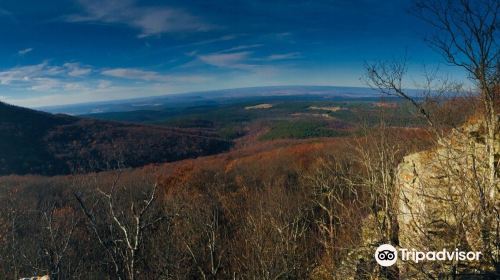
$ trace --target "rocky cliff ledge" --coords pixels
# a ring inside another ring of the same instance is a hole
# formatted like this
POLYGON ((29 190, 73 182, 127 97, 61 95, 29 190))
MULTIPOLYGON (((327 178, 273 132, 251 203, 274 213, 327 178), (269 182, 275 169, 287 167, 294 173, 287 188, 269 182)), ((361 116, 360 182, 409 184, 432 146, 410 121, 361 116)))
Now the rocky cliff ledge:
MULTIPOLYGON (((406 156, 398 168, 396 189, 399 193, 398 210, 399 233, 400 247, 405 248, 414 248, 422 251, 447 249, 452 251, 456 248, 466 251, 478 251, 491 250, 493 256, 485 256, 480 263, 460 262, 441 262, 423 263, 419 265, 400 265, 402 275, 416 275, 458 273, 472 273, 478 270, 494 270, 494 261, 490 258, 498 258, 498 216, 493 213, 489 216, 484 213, 494 212, 492 204, 497 204, 497 210, 499 201, 497 183, 493 189, 494 198, 490 198, 489 209, 485 209, 481 200, 483 196, 488 196, 491 192, 482 193, 482 190, 488 190, 488 168, 484 138, 484 124, 477 120, 470 122, 439 141, 433 149, 406 156), (484 228, 484 221, 490 217, 490 227, 484 228), (489 239, 485 242, 487 235, 489 239)), ((500 149, 500 140, 495 145, 496 158, 500 149)))

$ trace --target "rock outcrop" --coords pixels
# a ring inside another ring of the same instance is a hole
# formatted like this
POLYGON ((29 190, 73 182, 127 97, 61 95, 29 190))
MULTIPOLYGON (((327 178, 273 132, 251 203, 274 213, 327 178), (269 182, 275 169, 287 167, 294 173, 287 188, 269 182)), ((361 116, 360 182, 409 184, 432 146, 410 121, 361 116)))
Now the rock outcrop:
MULTIPOLYGON (((439 141, 433 149, 406 156, 398 168, 396 189, 399 193, 398 214, 400 247, 409 249, 414 248, 422 251, 447 250, 480 251, 488 250, 498 257, 498 244, 495 244, 497 217, 492 216, 493 203, 498 203, 498 184, 492 188, 487 176, 488 167, 484 139, 484 126, 479 120, 467 124, 439 141), (490 202, 485 204, 483 198, 490 202), (484 236, 490 236, 487 241, 484 236), (493 193, 495 197, 488 197, 493 193)), ((417 265, 400 265, 402 274, 410 277, 423 276, 427 274, 438 275, 457 273, 474 273, 478 271, 494 270, 490 256, 486 256, 479 262, 423 262, 417 265)), ((500 141, 494 150, 499 151, 500 141)))

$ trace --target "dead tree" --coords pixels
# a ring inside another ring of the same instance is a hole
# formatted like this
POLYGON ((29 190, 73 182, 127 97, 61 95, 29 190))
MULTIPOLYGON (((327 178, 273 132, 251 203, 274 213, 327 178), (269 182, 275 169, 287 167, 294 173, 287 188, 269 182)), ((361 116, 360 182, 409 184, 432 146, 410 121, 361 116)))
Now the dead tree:
POLYGON ((68 252, 73 235, 80 221, 72 211, 73 209, 69 208, 65 209, 57 209, 52 203, 46 210, 42 211, 42 224, 45 231, 44 234, 46 239, 44 248, 43 250, 44 256, 48 261, 51 278, 56 279, 65 278, 61 273, 61 268, 64 262, 65 262, 69 259, 68 252), (69 215, 66 213, 60 214, 60 212, 64 212, 65 210, 69 210, 69 215))
POLYGON ((153 205, 157 198, 158 189, 156 182, 150 189, 143 193, 143 197, 131 197, 130 201, 118 201, 120 194, 118 188, 120 175, 117 175, 108 193, 98 188, 97 193, 98 199, 91 208, 81 195, 75 193, 75 196, 82 210, 87 218, 89 227, 97 240, 106 253, 111 263, 118 278, 132 280, 136 278, 137 266, 140 259, 139 252, 144 241, 146 231, 150 228, 166 219, 164 215, 155 211, 153 205))
POLYGON ((368 191, 368 199, 372 213, 375 218, 376 225, 380 240, 382 242, 398 245, 397 223, 396 219, 397 211, 396 170, 401 152, 401 147, 394 139, 390 139, 390 135, 385 123, 382 121, 374 130, 370 131, 366 130, 364 134, 365 138, 357 139, 353 148, 356 152, 356 159, 363 172, 360 184, 368 191))
MULTIPOLYGON (((482 245, 486 259, 494 266, 498 266, 498 246, 499 242, 498 231, 499 218, 498 199, 498 167, 500 163, 495 148, 498 144, 498 99, 500 92, 500 51, 498 41, 500 37, 500 23, 498 19, 500 10, 500 2, 496 0, 417 0, 413 12, 416 16, 429 24, 434 34, 428 37, 427 41, 444 59, 449 64, 463 69, 467 74, 474 87, 482 106, 482 117, 485 129, 484 146, 484 152, 486 160, 483 170, 481 175, 487 175, 487 180, 477 180, 474 184, 477 191, 477 200, 480 207, 478 215, 480 220, 482 245)), ((435 124, 431 115, 421 103, 405 89, 404 78, 406 74, 405 61, 391 63, 375 63, 367 66, 367 75, 369 84, 386 94, 398 96, 407 100, 421 113, 431 128, 435 130, 435 124)), ((434 94, 433 90, 429 89, 427 93, 434 94)), ((476 176, 480 178, 485 176, 476 176)))
POLYGON ((221 243, 222 239, 220 232, 220 228, 219 213, 218 209, 213 209, 208 221, 202 225, 203 238, 205 242, 204 246, 207 250, 203 253, 193 251, 188 241, 185 241, 186 247, 200 275, 200 279, 216 279, 219 277, 223 263, 224 251, 225 249, 221 243), (206 259, 202 259, 200 258, 205 255, 206 259))
POLYGON ((312 187, 312 192, 311 201, 315 211, 314 223, 318 230, 319 234, 319 241, 325 252, 324 256, 325 266, 333 277, 336 272, 336 267, 342 258, 353 248, 358 241, 353 233, 348 231, 360 227, 356 218, 360 200, 356 180, 352 170, 352 163, 343 158, 334 158, 332 159, 321 159, 316 165, 313 173, 305 179, 312 187))

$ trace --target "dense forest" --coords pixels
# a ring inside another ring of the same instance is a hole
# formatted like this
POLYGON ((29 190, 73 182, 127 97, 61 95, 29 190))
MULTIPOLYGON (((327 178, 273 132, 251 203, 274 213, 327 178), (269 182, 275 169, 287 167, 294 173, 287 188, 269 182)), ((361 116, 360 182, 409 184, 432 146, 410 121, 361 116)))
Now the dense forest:
MULTIPOLYGON (((242 279, 304 279, 311 275, 323 275, 335 270, 339 261, 348 254, 347 247, 357 244, 361 238, 359 230, 362 219, 368 216, 375 198, 362 182, 365 171, 360 154, 352 155, 352 150, 368 147, 367 142, 381 141, 379 133, 375 132, 369 138, 310 140, 298 143, 288 142, 252 146, 226 154, 131 170, 115 171, 85 175, 50 177, 28 176, 11 176, 0 179, 2 204, 1 217, 3 236, 1 274, 9 275, 51 274, 61 279, 76 278, 98 279, 103 275, 114 275, 123 279, 221 279, 237 278, 242 279)), ((429 144, 426 133, 420 130, 388 129, 383 132, 392 145, 403 142, 407 143, 394 160, 393 164, 407 152, 419 150, 429 144)))
POLYGON ((66 174, 113 169, 122 165, 126 167, 136 167, 151 163, 172 161, 222 152, 230 148, 231 143, 206 130, 162 127, 122 123, 79 118, 66 115, 55 115, 0 103, 0 171, 0 175, 17 174, 41 174, 45 175, 66 174))

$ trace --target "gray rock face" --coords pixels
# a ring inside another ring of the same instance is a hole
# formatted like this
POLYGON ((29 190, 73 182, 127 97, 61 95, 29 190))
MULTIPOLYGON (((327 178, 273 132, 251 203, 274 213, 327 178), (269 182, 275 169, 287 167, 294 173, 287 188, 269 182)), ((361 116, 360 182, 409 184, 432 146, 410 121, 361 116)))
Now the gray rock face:
MULTIPOLYGON (((484 223, 485 213, 492 210, 484 210, 484 205, 481 201, 481 190, 486 190, 490 187, 487 175, 488 168, 483 135, 484 128, 481 122, 474 122, 454 131, 448 136, 440 140, 434 149, 406 156, 398 168, 397 179, 397 188, 399 195, 399 208, 398 219, 400 228, 399 235, 401 248, 413 248, 423 251, 446 250, 481 251, 488 247, 493 248, 493 239, 485 245, 484 236, 484 230, 490 231, 490 235, 495 236, 496 227, 493 220, 485 230, 484 223)), ((402 275, 418 275, 448 273, 453 270, 472 272, 478 270, 492 270, 491 262, 484 258, 482 262, 467 262, 463 263, 451 262, 429 262, 416 265, 400 265, 402 275)), ((498 203, 499 199, 497 191, 494 198, 489 198, 491 203, 498 203)))

